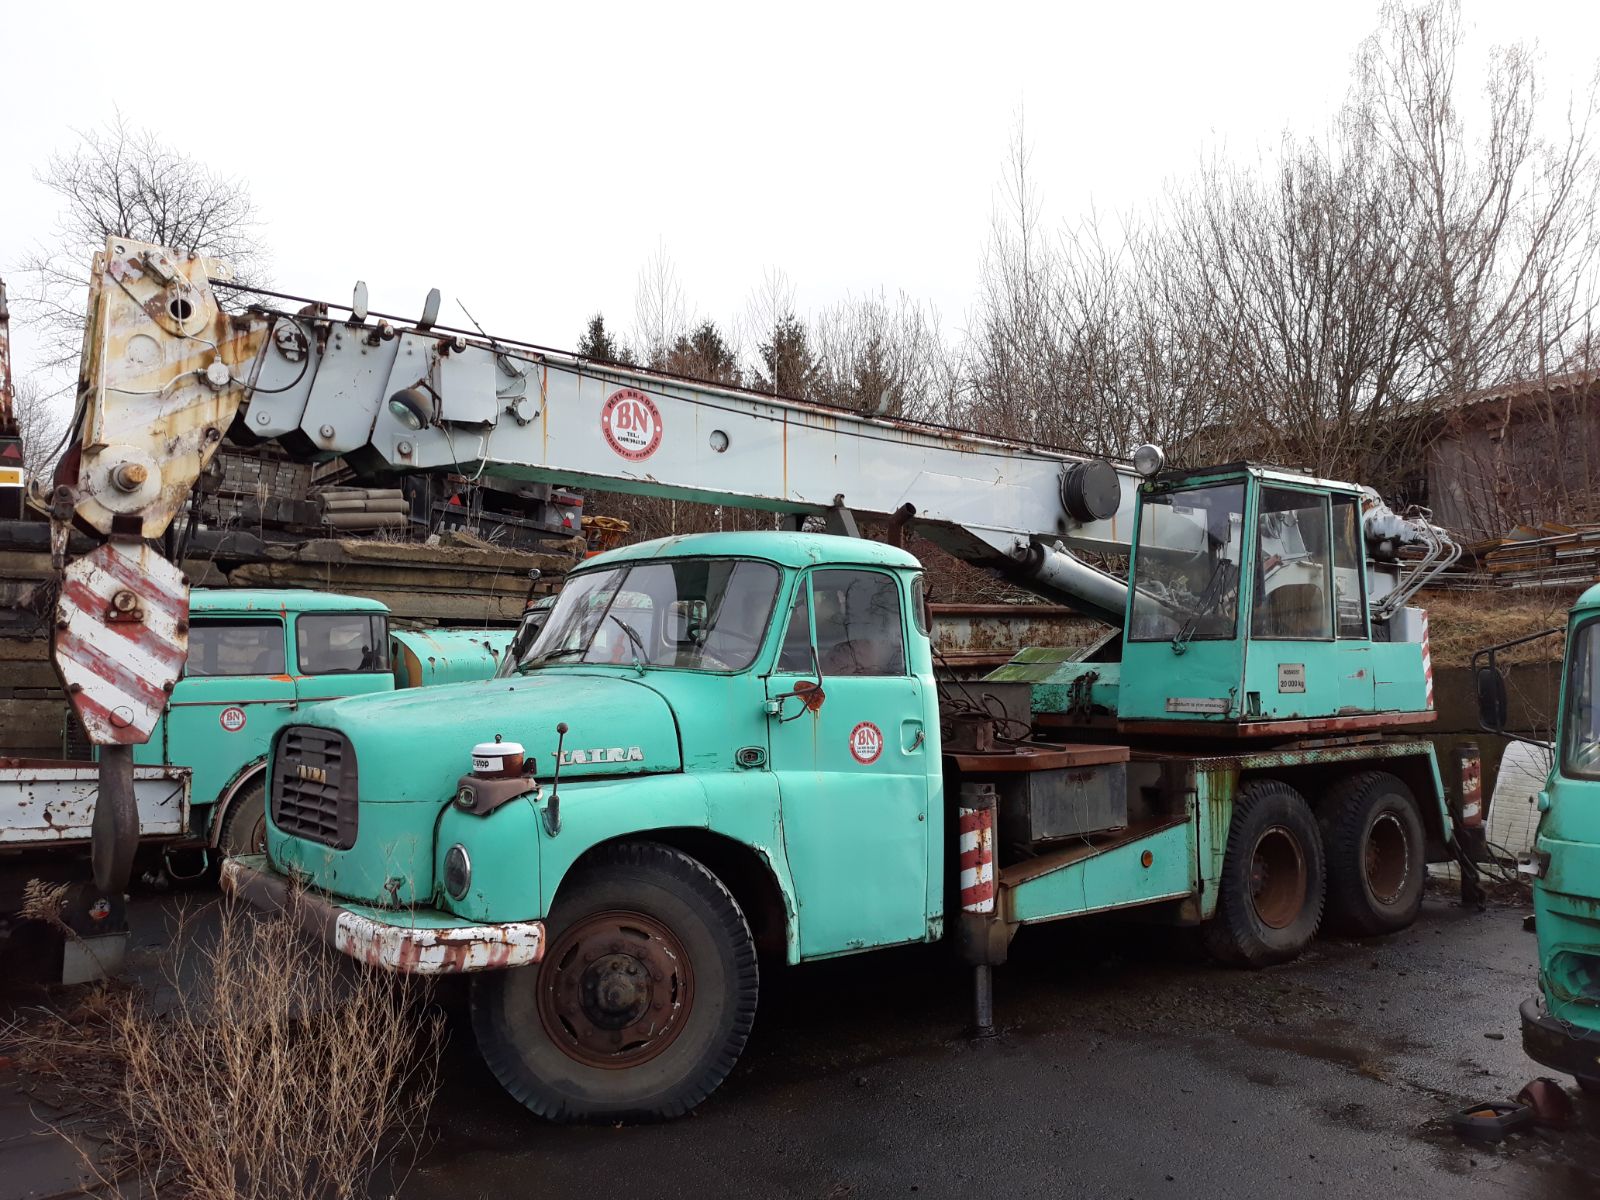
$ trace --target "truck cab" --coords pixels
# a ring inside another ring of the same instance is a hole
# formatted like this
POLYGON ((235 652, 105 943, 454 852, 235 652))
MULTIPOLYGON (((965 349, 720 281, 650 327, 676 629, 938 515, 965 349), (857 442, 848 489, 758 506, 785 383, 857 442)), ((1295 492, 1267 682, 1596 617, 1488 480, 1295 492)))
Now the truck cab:
POLYGON ((544 963, 531 979, 512 969, 473 975, 478 1041, 509 1088, 546 1114, 687 1110, 722 1077, 692 1044, 744 1034, 753 1010, 757 948, 789 963, 938 938, 942 932, 945 847, 938 709, 920 565, 906 551, 861 539, 770 532, 675 537, 598 555, 569 577, 538 634, 503 675, 490 681, 330 702, 301 712, 275 736, 265 857, 228 862, 224 884, 259 904, 292 904, 349 954, 393 968, 435 972, 544 963), (665 1098, 639 1099, 637 1072, 615 1070, 660 1056, 670 1063, 665 1098))
MULTIPOLYGON (((1533 898, 1539 950, 1539 994, 1523 1002, 1520 1012, 1525 1050, 1532 1059, 1573 1076, 1585 1092, 1600 1093, 1600 587, 1591 588, 1580 597, 1569 616, 1555 750, 1546 784, 1536 800, 1540 815, 1533 853, 1533 898)), ((1486 728, 1503 728, 1506 703, 1504 680, 1493 670, 1478 675, 1486 728)))
POLYGON ((274 747, 267 851, 274 865, 345 901, 381 906, 392 900, 468 920, 539 919, 575 863, 608 839, 662 829, 705 831, 748 845, 773 886, 788 894, 809 882, 816 898, 776 942, 791 962, 938 935, 939 913, 929 886, 940 808, 937 706, 919 566, 909 554, 877 543, 822 535, 765 533, 674 538, 602 554, 571 575, 538 635, 495 680, 328 704, 304 711, 282 731, 274 747), (485 812, 479 796, 463 805, 476 746, 498 742, 520 746, 522 794, 485 812), (827 904, 823 877, 854 879, 852 897, 827 904), (446 858, 454 846, 471 873, 453 881, 446 858))
POLYGON ((230 853, 261 848, 264 836, 264 775, 266 754, 274 734, 307 703, 333 697, 392 690, 395 680, 390 667, 388 609, 371 599, 304 590, 197 589, 192 593, 187 660, 149 742, 135 747, 136 764, 187 766, 191 771, 191 832, 230 853))

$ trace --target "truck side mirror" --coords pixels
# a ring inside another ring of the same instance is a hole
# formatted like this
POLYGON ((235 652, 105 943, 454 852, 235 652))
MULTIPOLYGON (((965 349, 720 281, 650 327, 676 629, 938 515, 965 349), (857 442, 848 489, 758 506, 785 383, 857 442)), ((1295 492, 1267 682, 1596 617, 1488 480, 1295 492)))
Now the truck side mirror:
POLYGON ((1509 718, 1509 705, 1507 683, 1497 660, 1498 654, 1509 649, 1565 633, 1564 627, 1557 627, 1521 637, 1476 651, 1471 660, 1481 728, 1488 732, 1499 734, 1520 741, 1530 741, 1520 735, 1506 732, 1509 718))
POLYGON ((1508 694, 1505 678, 1497 666, 1478 666, 1475 671, 1475 684, 1480 724, 1485 731, 1503 733, 1508 719, 1508 694))

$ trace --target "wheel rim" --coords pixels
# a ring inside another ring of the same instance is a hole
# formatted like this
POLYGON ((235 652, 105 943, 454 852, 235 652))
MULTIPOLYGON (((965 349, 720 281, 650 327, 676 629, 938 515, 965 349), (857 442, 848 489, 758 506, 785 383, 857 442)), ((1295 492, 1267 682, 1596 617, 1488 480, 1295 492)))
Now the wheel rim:
POLYGON ((1256 914, 1263 924, 1274 929, 1283 929, 1292 923, 1303 909, 1307 885, 1307 875, 1304 856, 1298 841, 1289 830, 1281 826, 1273 826, 1263 832, 1257 840, 1252 854, 1250 879, 1251 901, 1256 914))
POLYGON ((266 818, 264 813, 256 819, 251 828, 248 848, 250 853, 260 855, 266 853, 266 818))
POLYGON ((689 958, 680 940, 667 926, 643 913, 610 910, 585 917, 561 933, 552 943, 536 978, 539 1019, 551 1041, 577 1062, 594 1067, 620 1070, 637 1066, 664 1052, 683 1031, 694 1002, 693 976, 689 958))
POLYGON ((1402 821, 1392 812, 1385 811, 1376 818, 1368 832, 1364 854, 1364 869, 1367 885, 1375 900, 1382 904, 1392 904, 1398 900, 1408 881, 1411 866, 1410 839, 1402 821))

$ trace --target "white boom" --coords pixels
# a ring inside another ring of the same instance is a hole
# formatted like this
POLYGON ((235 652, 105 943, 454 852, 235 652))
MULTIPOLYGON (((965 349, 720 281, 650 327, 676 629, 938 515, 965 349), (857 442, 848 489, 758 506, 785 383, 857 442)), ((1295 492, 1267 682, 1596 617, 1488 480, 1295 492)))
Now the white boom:
POLYGON ((944 427, 858 413, 437 328, 430 313, 409 328, 322 303, 296 313, 257 311, 229 316, 221 310, 207 274, 215 264, 114 238, 96 259, 83 376, 82 455, 75 494, 55 500, 104 534, 116 523, 147 538, 163 532, 230 427, 236 438, 277 439, 304 460, 345 456, 363 470, 454 470, 506 479, 583 485, 796 514, 898 516, 963 558, 1015 570, 1097 614, 1120 622, 1124 583, 1057 553, 1057 546, 1114 554, 1128 551, 1136 476, 1129 465, 944 427))

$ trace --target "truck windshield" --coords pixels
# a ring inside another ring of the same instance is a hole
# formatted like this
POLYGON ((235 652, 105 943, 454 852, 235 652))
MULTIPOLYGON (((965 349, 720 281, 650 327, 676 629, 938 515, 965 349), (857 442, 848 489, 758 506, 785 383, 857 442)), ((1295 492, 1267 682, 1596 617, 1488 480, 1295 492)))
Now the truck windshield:
POLYGON ((556 662, 600 663, 726 672, 750 667, 765 636, 779 582, 779 571, 770 564, 730 559, 673 559, 647 562, 575 575, 566 584, 538 635, 515 660, 518 673, 556 662))
POLYGON ((1562 771, 1565 775, 1586 778, 1600 778, 1600 655, 1596 651, 1596 632, 1600 627, 1600 621, 1591 620, 1576 631, 1570 644, 1562 743, 1562 771))
POLYGON ((1245 486, 1240 481, 1143 496, 1134 568, 1134 593, 1129 633, 1133 641, 1188 640, 1224 640, 1236 637, 1245 486))

